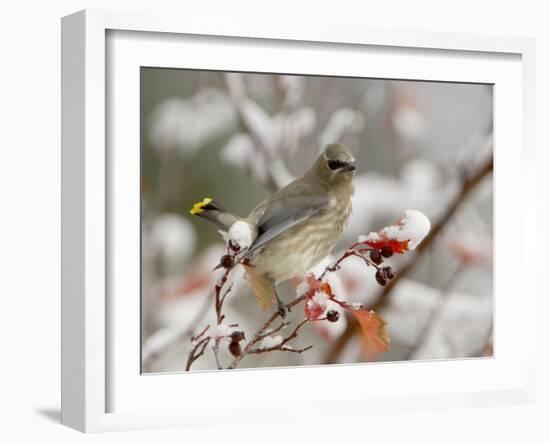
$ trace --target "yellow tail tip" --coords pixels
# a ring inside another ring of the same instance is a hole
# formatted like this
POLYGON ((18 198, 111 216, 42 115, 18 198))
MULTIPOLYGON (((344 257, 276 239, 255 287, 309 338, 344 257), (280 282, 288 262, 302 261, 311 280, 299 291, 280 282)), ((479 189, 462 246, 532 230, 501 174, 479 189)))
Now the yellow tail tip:
POLYGON ((191 214, 194 215, 204 212, 204 211, 203 207, 207 205, 212 202, 212 198, 204 198, 203 200, 199 202, 194 204, 193 208, 190 211, 191 214))

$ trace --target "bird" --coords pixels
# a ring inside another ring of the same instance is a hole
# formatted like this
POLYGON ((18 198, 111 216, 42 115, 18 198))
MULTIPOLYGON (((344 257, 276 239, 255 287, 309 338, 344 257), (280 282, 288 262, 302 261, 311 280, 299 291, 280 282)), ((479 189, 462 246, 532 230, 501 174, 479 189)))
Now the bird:
POLYGON ((303 274, 318 264, 330 254, 343 232, 352 210, 353 180, 355 173, 355 158, 343 143, 334 143, 326 146, 322 152, 304 174, 272 194, 254 208, 246 218, 239 217, 229 212, 211 198, 205 198, 191 208, 191 213, 215 224, 226 237, 237 231, 248 238, 239 254, 239 262, 244 265, 248 280, 260 306, 265 310, 275 303, 281 316, 286 316, 284 305, 275 288, 281 283, 303 274))

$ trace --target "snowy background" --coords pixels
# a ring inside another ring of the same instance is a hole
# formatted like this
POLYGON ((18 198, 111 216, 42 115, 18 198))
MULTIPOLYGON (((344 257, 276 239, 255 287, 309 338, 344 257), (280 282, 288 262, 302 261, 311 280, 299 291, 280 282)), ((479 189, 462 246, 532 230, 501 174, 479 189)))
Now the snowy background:
MULTIPOLYGON (((188 214, 193 203, 210 196, 237 215, 245 216, 268 194, 304 171, 328 142, 342 141, 350 147, 357 161, 353 215, 335 254, 355 241, 358 235, 376 231, 398 219, 406 209, 422 210, 435 225, 462 193, 464 179, 492 155, 492 86, 485 85, 249 74, 141 68, 142 241, 142 367, 144 372, 183 371, 190 346, 190 336, 214 321, 212 291, 220 272, 211 272, 224 252, 224 243, 212 224, 188 214)), ((433 242, 416 257, 413 267, 385 298, 378 312, 388 323, 392 350, 378 355, 380 361, 492 356, 493 284, 492 260, 493 190, 490 173, 471 189, 433 242)), ((343 315, 337 323, 323 322, 303 329, 295 345, 314 345, 313 349, 301 354, 274 352, 246 357, 241 367, 259 367, 318 364, 328 361, 353 320, 343 315)), ((358 260, 348 259, 331 281, 349 302, 359 302, 368 306, 379 302, 382 289, 376 282, 372 271, 358 260)), ((266 313, 261 311, 240 271, 231 274, 235 285, 223 308, 227 318, 251 335, 265 319, 266 313)), ((346 363, 364 361, 359 334, 347 339, 333 362, 346 363)), ((193 364, 193 370, 216 368, 210 352, 193 364)), ((284 283, 278 293, 287 301, 295 296, 292 283, 284 283)), ((301 308, 294 309, 290 319, 304 317, 301 308)), ((390 263, 397 271, 403 263, 395 256, 390 263)))

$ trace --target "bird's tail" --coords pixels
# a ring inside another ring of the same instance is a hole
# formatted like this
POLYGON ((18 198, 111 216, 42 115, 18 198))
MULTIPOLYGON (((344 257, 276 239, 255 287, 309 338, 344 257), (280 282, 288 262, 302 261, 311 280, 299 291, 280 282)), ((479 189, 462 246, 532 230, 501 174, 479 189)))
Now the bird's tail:
POLYGON ((226 231, 239 219, 227 211, 221 206, 215 202, 210 198, 204 198, 203 200, 195 204, 191 210, 190 213, 205 219, 213 223, 221 229, 221 230, 226 231))

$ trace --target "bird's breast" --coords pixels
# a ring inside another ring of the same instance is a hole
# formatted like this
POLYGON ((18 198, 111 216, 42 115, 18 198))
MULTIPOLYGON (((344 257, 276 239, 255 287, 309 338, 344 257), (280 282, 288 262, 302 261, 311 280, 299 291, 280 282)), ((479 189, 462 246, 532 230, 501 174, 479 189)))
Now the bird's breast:
POLYGON ((293 227, 268 243, 252 257, 251 262, 256 267, 258 272, 268 274, 276 284, 302 274, 321 262, 331 251, 342 234, 351 212, 351 198, 341 198, 331 195, 327 208, 312 216, 302 223, 293 227))

